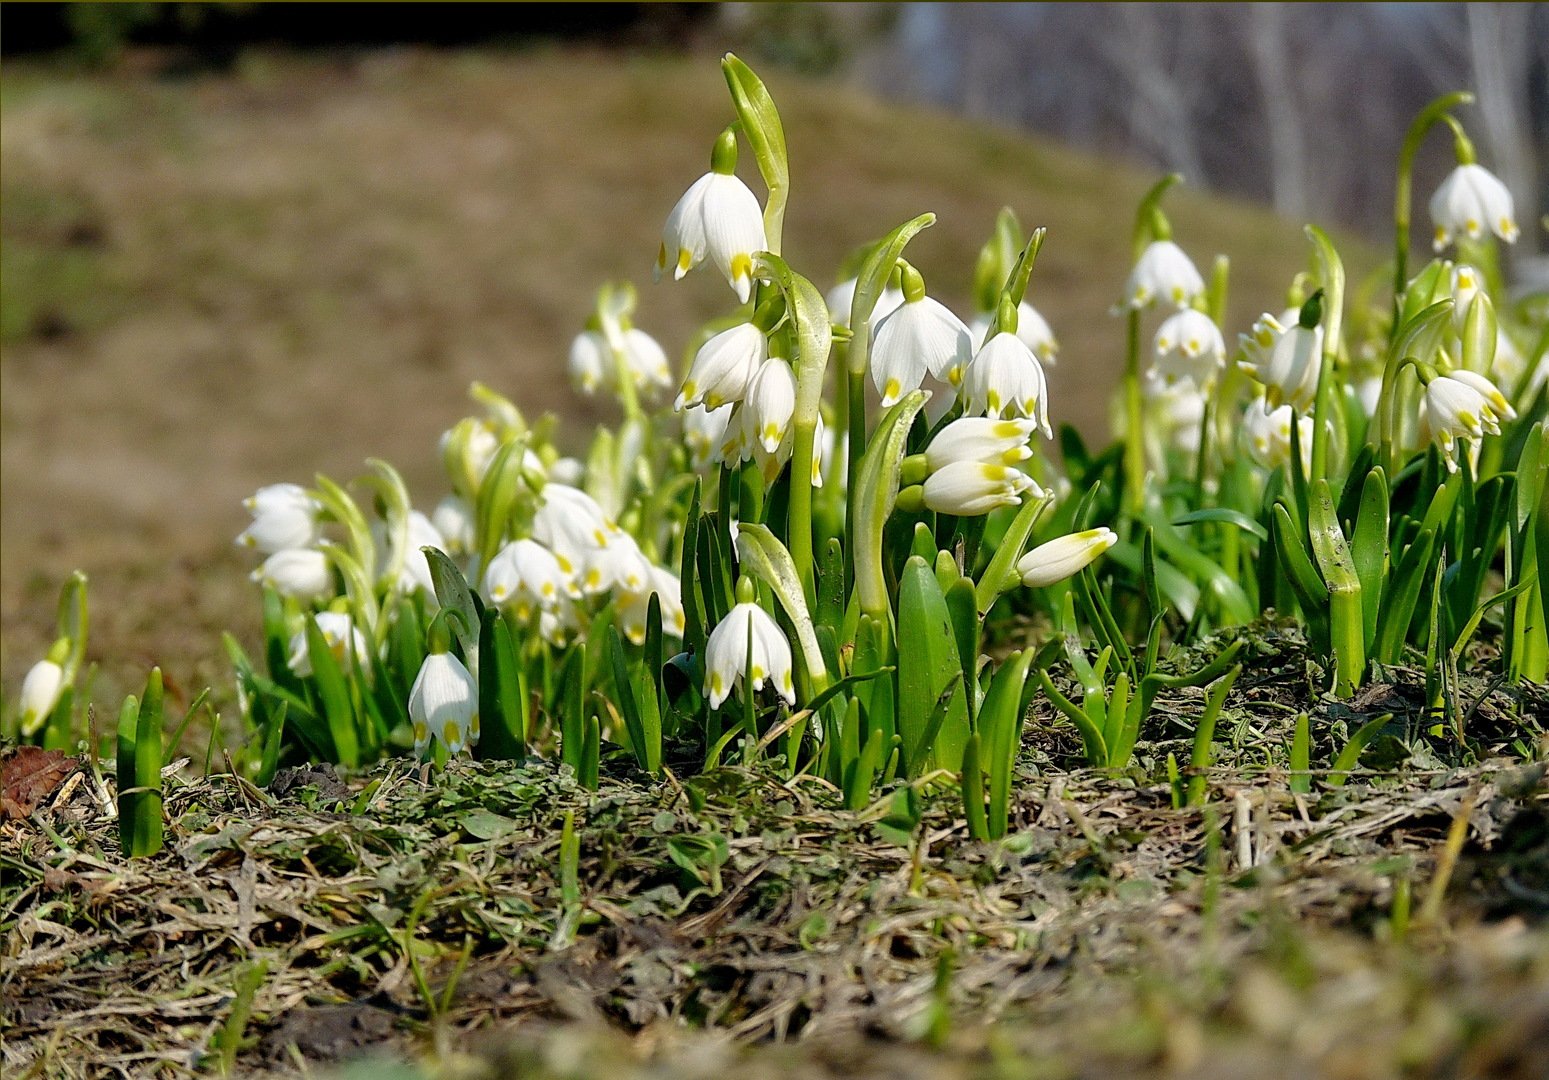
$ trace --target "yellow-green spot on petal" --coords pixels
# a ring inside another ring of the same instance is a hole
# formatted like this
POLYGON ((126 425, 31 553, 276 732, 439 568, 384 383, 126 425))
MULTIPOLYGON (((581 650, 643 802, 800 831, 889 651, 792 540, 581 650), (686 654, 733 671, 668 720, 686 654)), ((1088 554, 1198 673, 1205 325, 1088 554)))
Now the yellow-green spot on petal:
POLYGON ((737 253, 730 261, 730 273, 733 280, 747 277, 751 277, 752 263, 750 255, 743 253, 737 253))
POLYGON ((679 273, 686 273, 693 265, 693 256, 691 250, 684 248, 680 248, 678 253, 677 264, 677 269, 679 273))
POLYGON ((896 378, 889 378, 886 383, 883 392, 883 397, 888 401, 893 401, 897 399, 900 394, 901 386, 900 380, 896 378))
POLYGON ((427 741, 429 737, 428 729, 424 723, 416 723, 414 726, 414 735, 417 743, 423 743, 427 741))

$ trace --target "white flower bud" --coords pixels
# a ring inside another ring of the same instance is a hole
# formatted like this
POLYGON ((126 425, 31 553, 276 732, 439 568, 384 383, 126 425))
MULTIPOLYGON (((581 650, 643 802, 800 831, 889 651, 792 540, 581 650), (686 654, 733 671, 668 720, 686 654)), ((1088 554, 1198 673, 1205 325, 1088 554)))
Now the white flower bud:
POLYGON ((1459 164, 1444 180, 1432 197, 1429 206, 1435 229, 1433 244, 1438 253, 1457 237, 1465 236, 1471 240, 1481 239, 1486 232, 1492 232, 1506 243, 1514 243, 1519 234, 1511 193, 1501 181, 1481 165, 1459 164))
POLYGON ((776 691, 789 705, 795 702, 790 645, 774 619, 754 602, 738 603, 711 632, 706 645, 704 691, 713 710, 719 708, 728 695, 750 674, 754 691, 761 690, 767 680, 772 681, 776 691), (750 633, 751 637, 751 667, 747 672, 748 662, 750 633))
POLYGON ((956 462, 971 461, 995 464, 1014 464, 1030 457, 1033 453, 1027 443, 1036 428, 1034 421, 1023 419, 998 419, 987 417, 964 417, 953 421, 940 430, 927 446, 924 453, 928 470, 935 471, 956 462))
POLYGON ((1071 577, 1092 563, 1117 542, 1118 536, 1106 527, 1063 536, 1047 542, 1022 555, 1015 566, 1024 586, 1036 588, 1050 586, 1071 577))
POLYGON ((23 736, 32 736, 43 724, 59 702, 64 684, 64 674, 61 664, 51 659, 45 659, 34 664, 25 677, 21 688, 19 706, 19 728, 23 736))
POLYGON ((989 464, 978 461, 957 461, 946 465, 930 474, 924 482, 922 496, 924 505, 935 512, 964 516, 974 516, 986 514, 999 507, 1019 504, 1023 491, 1041 492, 1037 484, 1026 474, 1003 464, 989 464))
POLYGON ((323 552, 315 549, 287 549, 271 554, 251 576, 253 580, 273 589, 282 595, 306 602, 333 595, 334 581, 328 560, 323 552))

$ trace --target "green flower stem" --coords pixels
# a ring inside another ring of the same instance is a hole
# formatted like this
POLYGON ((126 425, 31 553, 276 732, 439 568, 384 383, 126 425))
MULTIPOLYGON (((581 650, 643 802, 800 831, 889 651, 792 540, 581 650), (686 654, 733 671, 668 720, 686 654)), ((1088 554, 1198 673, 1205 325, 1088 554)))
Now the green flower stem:
POLYGON ((855 569, 853 554, 855 550, 855 525, 857 518, 857 497, 861 460, 866 448, 866 427, 865 372, 851 367, 846 370, 843 381, 846 388, 848 434, 847 438, 845 552, 853 556, 844 560, 846 569, 845 596, 854 585, 855 569))
POLYGON ((1473 93, 1460 91, 1436 98, 1418 114, 1408 130, 1401 150, 1398 168, 1394 214, 1395 237, 1394 294, 1395 315, 1393 333, 1397 332, 1397 312, 1402 308, 1402 298, 1406 286, 1411 220, 1413 163, 1420 145, 1431 127, 1441 119, 1454 126, 1455 134, 1460 132, 1447 110, 1456 106, 1471 104, 1474 100, 1473 93))
POLYGON ((1323 350, 1313 413, 1314 425, 1311 458, 1311 478, 1327 478, 1328 439, 1333 409, 1334 369, 1340 346, 1345 279, 1342 262, 1328 236, 1316 226, 1308 225, 1305 231, 1317 250, 1321 269, 1324 295, 1323 314, 1323 350))
POLYGON ((1123 383, 1125 418, 1123 461, 1125 481, 1125 508, 1131 515, 1138 516, 1144 507, 1144 491, 1146 472, 1142 425, 1142 397, 1139 366, 1141 312, 1131 307, 1127 314, 1126 356, 1123 383))

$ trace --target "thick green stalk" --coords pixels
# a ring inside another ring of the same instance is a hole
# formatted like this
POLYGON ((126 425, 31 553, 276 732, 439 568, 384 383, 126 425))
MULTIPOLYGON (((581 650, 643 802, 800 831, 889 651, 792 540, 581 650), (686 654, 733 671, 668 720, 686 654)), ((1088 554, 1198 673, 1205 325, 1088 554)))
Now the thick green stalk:
POLYGON ((1140 310, 1131 308, 1127 314, 1126 358, 1123 385, 1125 412, 1125 423, 1123 460, 1125 480, 1125 509, 1137 517, 1144 507, 1144 489, 1146 473, 1143 433, 1142 400, 1139 366, 1140 340, 1140 310))
POLYGON ((1323 349, 1314 407, 1314 425, 1311 458, 1311 479, 1327 478, 1328 438, 1333 408, 1334 368, 1340 345, 1345 278, 1342 262, 1327 235, 1315 225, 1308 225, 1305 231, 1316 248, 1320 262, 1324 295, 1323 316, 1323 349))
POLYGON ((1411 220, 1413 163, 1421 143, 1432 126, 1440 119, 1455 123, 1445 111, 1459 105, 1471 104, 1474 100, 1473 94, 1466 91, 1459 91, 1436 98, 1418 114, 1407 132, 1400 154, 1397 176, 1394 216, 1395 238, 1394 283, 1394 333, 1398 332, 1396 313, 1401 309, 1403 295, 1407 282, 1407 265, 1409 249, 1411 220))

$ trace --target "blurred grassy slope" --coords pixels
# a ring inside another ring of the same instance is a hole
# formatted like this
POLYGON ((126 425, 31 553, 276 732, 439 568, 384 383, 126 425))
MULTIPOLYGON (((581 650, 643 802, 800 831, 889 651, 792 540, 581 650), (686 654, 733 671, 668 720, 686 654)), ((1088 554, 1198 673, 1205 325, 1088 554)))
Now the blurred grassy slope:
MULTIPOLYGON (((627 276, 642 285, 641 324, 675 353, 697 322, 725 309, 728 290, 702 273, 675 287, 650 287, 649 270, 666 210, 705 165, 711 137, 730 119, 723 81, 713 61, 554 51, 503 55, 384 52, 346 60, 252 54, 233 75, 167 80, 131 71, 95 77, 12 63, 3 72, 3 306, 3 520, 0 524, 6 687, 46 645, 54 590, 72 566, 93 575, 96 623, 91 655, 128 667, 160 660, 181 680, 225 679, 214 626, 257 620, 230 537, 243 525, 239 499, 264 482, 354 475, 368 455, 398 463, 422 503, 439 497, 435 437, 466 411, 467 383, 483 379, 532 412, 563 412, 573 444, 611 412, 568 390, 563 357, 600 281, 627 276)), ((926 111, 899 109, 775 72, 769 81, 785 117, 794 181, 785 252, 824 288, 847 250, 928 208, 941 219, 910 251, 935 291, 963 311, 975 253, 1003 203, 1051 231, 1031 291, 1065 345, 1051 382, 1054 417, 1099 434, 1122 345, 1122 325, 1106 313, 1127 271, 1130 217, 1150 175, 926 111)), ((1280 304, 1285 283, 1306 258, 1299 229, 1260 210, 1182 191, 1170 200, 1177 237, 1204 268, 1217 251, 1233 257, 1233 323, 1280 304)))

